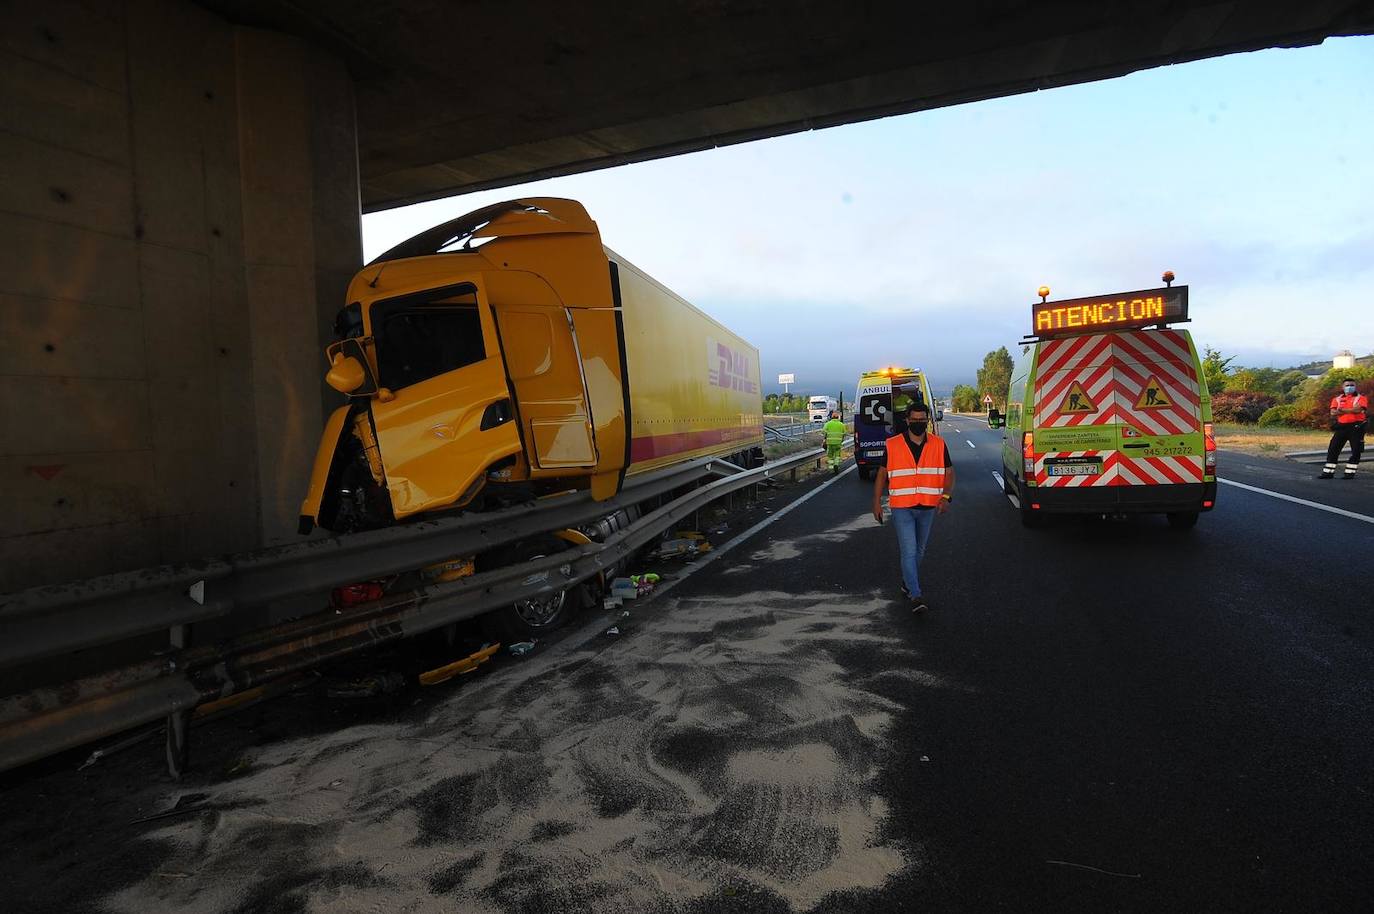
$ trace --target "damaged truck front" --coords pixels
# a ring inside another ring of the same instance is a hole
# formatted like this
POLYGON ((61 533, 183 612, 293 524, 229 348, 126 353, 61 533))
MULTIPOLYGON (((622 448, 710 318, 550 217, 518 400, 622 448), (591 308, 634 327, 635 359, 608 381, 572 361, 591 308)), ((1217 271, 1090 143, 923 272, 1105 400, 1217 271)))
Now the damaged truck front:
MULTIPOLYGON (((578 202, 537 197, 490 206, 421 233, 380 256, 356 275, 336 321, 336 340, 327 350, 328 384, 350 398, 327 421, 300 516, 302 535, 319 526, 337 533, 357 532, 445 512, 490 510, 570 490, 587 489, 600 501, 617 494, 627 475, 707 455, 754 459, 763 438, 757 350, 601 244, 597 226, 578 202)), ((617 516, 582 531, 549 531, 493 555, 455 558, 440 573, 526 560, 622 525, 633 518, 617 516)), ((565 594, 554 605, 518 606, 503 615, 505 637, 525 636, 560 623, 567 616, 565 594)))

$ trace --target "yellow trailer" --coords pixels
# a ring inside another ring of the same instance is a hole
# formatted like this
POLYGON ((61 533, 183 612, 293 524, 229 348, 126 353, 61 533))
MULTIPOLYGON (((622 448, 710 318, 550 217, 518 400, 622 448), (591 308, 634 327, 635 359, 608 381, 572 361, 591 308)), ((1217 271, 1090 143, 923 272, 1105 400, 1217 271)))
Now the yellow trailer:
POLYGON ((600 500, 618 493, 625 476, 702 456, 747 453, 763 442, 758 350, 602 244, 596 224, 575 200, 533 198, 492 205, 421 233, 380 256, 354 277, 336 325, 338 340, 327 349, 328 383, 351 399, 328 419, 301 514, 302 533, 317 525, 340 532, 373 528, 427 513, 502 504, 503 500, 587 487, 600 500))

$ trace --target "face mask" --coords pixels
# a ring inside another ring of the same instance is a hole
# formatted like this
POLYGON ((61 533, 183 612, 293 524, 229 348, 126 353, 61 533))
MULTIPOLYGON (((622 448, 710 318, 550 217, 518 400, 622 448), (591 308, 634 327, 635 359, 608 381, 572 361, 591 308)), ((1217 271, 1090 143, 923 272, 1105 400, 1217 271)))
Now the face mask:
POLYGON ((1346 395, 1354 395, 1357 388, 1353 385, 1345 385, 1343 389, 1346 395))
POLYGON ((907 426, 911 434, 918 437, 925 434, 928 424, 928 420, 909 420, 907 426))

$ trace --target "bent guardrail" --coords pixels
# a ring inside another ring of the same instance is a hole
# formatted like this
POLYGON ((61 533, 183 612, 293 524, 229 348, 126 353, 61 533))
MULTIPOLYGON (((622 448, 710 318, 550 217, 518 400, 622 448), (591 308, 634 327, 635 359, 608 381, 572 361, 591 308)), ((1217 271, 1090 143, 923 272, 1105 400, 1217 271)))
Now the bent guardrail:
POLYGON ((537 560, 484 572, 452 582, 426 585, 343 610, 330 609, 233 637, 216 645, 172 649, 165 654, 63 684, 0 698, 0 771, 165 717, 169 720, 169 761, 175 720, 201 703, 238 694, 328 661, 474 617, 515 601, 567 589, 629 557, 661 532, 717 498, 819 459, 825 450, 817 447, 747 470, 712 458, 638 479, 607 503, 571 495, 548 503, 258 551, 197 564, 164 567, 56 587, 34 589, 0 599, 0 659, 20 663, 167 628, 171 630, 289 596, 323 592, 346 583, 409 570, 462 553, 504 544, 531 534, 582 523, 711 476, 719 476, 658 507, 604 539, 537 560), (199 583, 204 585, 200 603, 188 592, 199 583), (71 631, 72 625, 95 625, 93 633, 71 631))

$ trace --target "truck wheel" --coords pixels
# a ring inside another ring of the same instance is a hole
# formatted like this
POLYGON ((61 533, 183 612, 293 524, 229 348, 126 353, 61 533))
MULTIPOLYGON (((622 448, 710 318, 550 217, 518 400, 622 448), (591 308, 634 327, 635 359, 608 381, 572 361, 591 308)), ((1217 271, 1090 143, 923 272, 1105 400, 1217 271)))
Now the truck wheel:
POLYGON ((1030 508, 1031 501, 1027 487, 1018 484, 1017 493, 1020 510, 1020 518, 1022 526, 1031 529, 1037 529, 1044 526, 1044 516, 1030 508))
MULTIPOLYGON (((517 602, 487 614, 481 621, 487 635, 506 644, 536 639, 560 627, 587 601, 586 588, 580 584, 564 590, 517 602)), ((512 548, 500 550, 486 561, 479 563, 479 569, 500 567, 527 562, 552 555, 569 547, 568 543, 551 535, 542 535, 522 542, 512 548)))
POLYGON ((1199 517, 1199 512, 1194 511, 1190 512, 1171 512, 1166 515, 1170 527, 1176 530, 1188 530, 1193 528, 1197 524, 1199 517))

